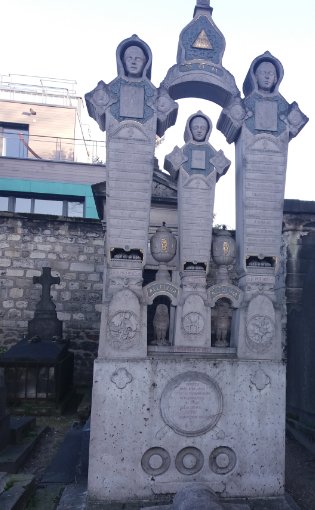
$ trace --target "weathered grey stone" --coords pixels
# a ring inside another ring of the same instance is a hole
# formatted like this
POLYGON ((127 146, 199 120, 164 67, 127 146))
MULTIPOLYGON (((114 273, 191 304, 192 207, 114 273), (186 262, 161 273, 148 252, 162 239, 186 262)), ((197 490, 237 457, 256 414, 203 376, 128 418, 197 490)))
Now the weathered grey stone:
POLYGON ((171 509, 174 510, 223 510, 222 505, 218 502, 217 498, 213 492, 205 485, 201 484, 189 484, 189 485, 179 490, 174 499, 171 509))
POLYGON ((222 151, 217 152, 208 142, 212 127, 211 120, 200 111, 188 118, 185 131, 185 139, 186 145, 180 150, 177 146, 165 159, 165 167, 174 178, 178 178, 178 205, 179 209, 180 267, 182 282, 182 292, 180 305, 176 308, 175 345, 211 346, 211 316, 206 294, 206 273, 209 267, 210 260, 213 211, 216 180, 226 172, 231 162, 225 158, 222 151))
POLYGON ((193 477, 194 481, 205 483, 216 493, 224 493, 224 497, 258 497, 283 495, 284 471, 284 418, 285 396, 285 368, 283 364, 269 361, 247 361, 181 357, 180 364, 175 358, 97 360, 95 364, 91 426, 89 482, 90 498, 101 501, 109 497, 111 501, 124 501, 149 497, 153 494, 176 493, 187 481, 187 475, 193 477), (261 370, 269 382, 265 386, 262 381, 261 370), (206 401, 211 403, 209 407, 205 406, 206 401))
POLYGON ((177 64, 170 69, 160 86, 167 90, 173 99, 188 97, 195 97, 210 100, 222 106, 226 105, 232 97, 237 97, 239 93, 234 78, 222 65, 222 59, 225 48, 225 40, 223 35, 216 26, 212 18, 212 8, 208 4, 198 2, 194 12, 194 18, 182 31, 179 38, 177 57, 177 64))

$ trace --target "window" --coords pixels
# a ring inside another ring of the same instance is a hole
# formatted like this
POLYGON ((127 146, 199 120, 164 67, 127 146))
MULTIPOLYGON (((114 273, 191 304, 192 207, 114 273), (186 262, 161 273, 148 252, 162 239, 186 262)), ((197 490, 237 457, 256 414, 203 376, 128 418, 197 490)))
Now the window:
POLYGON ((34 194, 31 196, 21 193, 12 194, 8 192, 0 192, 0 211, 7 211, 19 213, 30 213, 50 215, 77 217, 84 217, 84 199, 76 197, 61 197, 41 194, 37 195, 34 194))
POLYGON ((26 212, 31 212, 31 199, 27 198, 22 198, 16 197, 18 198, 15 198, 14 212, 20 212, 22 213, 26 212))
POLYGON ((63 201, 57 200, 51 200, 35 199, 34 208, 34 213, 40 214, 63 215, 63 205, 63 201))
POLYGON ((28 125, 23 124, 5 123, 0 123, 0 155, 9 157, 28 158, 28 148, 27 150, 29 128, 28 125))
POLYGON ((0 210, 3 211, 8 211, 9 198, 8 197, 0 196, 0 210))

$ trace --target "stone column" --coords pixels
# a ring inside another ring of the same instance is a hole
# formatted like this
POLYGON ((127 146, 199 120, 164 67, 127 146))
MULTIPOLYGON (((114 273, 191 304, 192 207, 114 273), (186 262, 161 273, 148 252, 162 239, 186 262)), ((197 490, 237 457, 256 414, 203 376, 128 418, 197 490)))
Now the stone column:
POLYGON ((208 271, 210 259, 215 186, 218 178, 226 172, 231 162, 226 159, 222 151, 217 152, 208 142, 212 127, 211 120, 200 111, 188 118, 184 138, 186 143, 180 150, 177 146, 165 159, 165 167, 178 181, 179 235, 180 243, 180 265, 182 290, 176 318, 175 345, 211 347, 211 320, 210 307, 207 300, 206 283, 206 275, 208 271))
POLYGON ((218 127, 225 135, 229 142, 235 141, 236 147, 236 240, 238 248, 238 264, 240 272, 239 286, 245 291, 245 299, 234 326, 234 335, 238 343, 238 356, 242 358, 267 359, 282 359, 282 304, 276 297, 276 279, 280 265, 280 256, 283 206, 288 148, 289 141, 298 134, 308 120, 295 102, 290 105, 277 90, 283 77, 283 69, 281 63, 267 51, 252 62, 243 87, 245 98, 241 101, 236 97, 222 113, 218 122, 218 127))
POLYGON ((89 113, 98 123, 101 129, 107 132, 106 181, 106 266, 104 276, 104 302, 102 314, 99 353, 100 357, 126 357, 146 356, 147 350, 146 325, 146 307, 142 305, 142 271, 146 261, 153 172, 153 163, 156 135, 162 136, 166 129, 176 121, 177 105, 169 96, 165 90, 157 90, 150 81, 152 60, 151 50, 146 43, 135 35, 119 44, 116 53, 118 76, 107 86, 102 80, 94 90, 85 96, 89 113))

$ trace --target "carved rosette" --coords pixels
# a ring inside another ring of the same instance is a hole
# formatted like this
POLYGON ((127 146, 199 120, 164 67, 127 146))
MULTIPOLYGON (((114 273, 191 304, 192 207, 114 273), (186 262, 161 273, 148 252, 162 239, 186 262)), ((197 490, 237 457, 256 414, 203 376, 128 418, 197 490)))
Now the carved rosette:
POLYGON ((137 315, 131 311, 118 311, 115 315, 111 316, 108 323, 109 327, 110 335, 110 343, 113 348, 120 351, 128 350, 133 347, 137 345, 139 341, 139 323, 137 315))
POLYGON ((247 343, 254 352, 264 352, 271 347, 275 332, 275 327, 274 323, 270 317, 258 314, 253 316, 248 320, 246 325, 247 339, 247 343))
POLYGON ((267 296, 261 295, 256 296, 250 301, 247 314, 246 325, 246 343, 249 349, 257 354, 266 352, 271 348, 275 337, 275 313, 272 301, 267 296))

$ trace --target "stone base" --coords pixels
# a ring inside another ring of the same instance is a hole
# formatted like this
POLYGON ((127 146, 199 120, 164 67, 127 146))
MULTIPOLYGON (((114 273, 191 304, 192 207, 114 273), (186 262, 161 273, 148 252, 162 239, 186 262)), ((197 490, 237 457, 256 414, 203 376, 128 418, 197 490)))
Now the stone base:
MULTIPOLYGON (((248 500, 246 497, 246 500, 242 499, 229 501, 222 503, 222 510, 298 510, 300 509, 289 495, 285 495, 280 497, 274 498, 254 499, 248 500)), ((140 510, 172 510, 172 505, 163 505, 161 506, 140 507, 140 510)))
POLYGON ((109 503, 124 501, 130 503, 143 500, 157 502, 157 498, 176 493, 183 486, 190 482, 200 482, 208 484, 212 490, 223 498, 247 497, 258 498, 284 496, 285 367, 281 362, 226 359, 199 358, 173 354, 171 359, 160 358, 119 360, 99 360, 95 361, 91 427, 90 456, 88 489, 90 501, 109 503))

